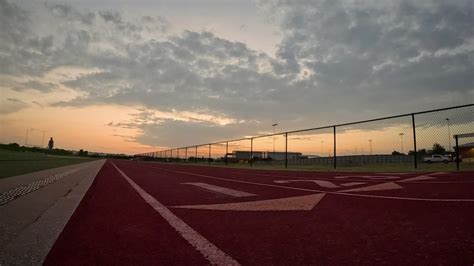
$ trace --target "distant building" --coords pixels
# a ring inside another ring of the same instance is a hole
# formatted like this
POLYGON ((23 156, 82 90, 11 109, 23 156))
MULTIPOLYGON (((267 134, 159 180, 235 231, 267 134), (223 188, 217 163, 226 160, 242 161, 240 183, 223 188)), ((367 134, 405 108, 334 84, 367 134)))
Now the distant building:
MULTIPOLYGON (((251 155, 254 158, 264 159, 281 160, 285 160, 285 152, 270 152, 258 151, 254 151, 253 150, 252 155, 250 151, 233 151, 233 153, 228 155, 230 157, 241 160, 246 160, 250 159, 251 155)), ((302 153, 296 152, 288 152, 287 155, 288 160, 292 160, 302 158, 302 153)))
POLYGON ((263 153, 265 152, 259 151, 253 151, 252 153, 249 151, 233 151, 234 156, 235 154, 234 158, 241 160, 247 160, 251 158, 251 156, 254 158, 258 158, 262 159, 263 157, 263 153))
MULTIPOLYGON (((286 156, 285 152, 266 152, 265 158, 270 158, 274 160, 285 160, 285 156, 286 156)), ((302 158, 302 153, 296 152, 288 152, 287 155, 288 160, 293 160, 297 159, 302 158)))
POLYGON ((459 151, 460 157, 464 162, 474 162, 474 142, 470 142, 472 143, 468 143, 457 146, 459 147, 459 151))

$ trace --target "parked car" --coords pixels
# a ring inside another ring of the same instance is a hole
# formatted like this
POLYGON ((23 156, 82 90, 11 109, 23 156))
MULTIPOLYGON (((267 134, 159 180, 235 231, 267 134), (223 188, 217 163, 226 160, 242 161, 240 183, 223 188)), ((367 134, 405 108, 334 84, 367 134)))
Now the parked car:
POLYGON ((429 163, 427 164, 436 163, 445 163, 445 164, 453 160, 452 159, 450 156, 448 156, 436 154, 433 155, 428 157, 424 157, 423 160, 424 163, 429 163))

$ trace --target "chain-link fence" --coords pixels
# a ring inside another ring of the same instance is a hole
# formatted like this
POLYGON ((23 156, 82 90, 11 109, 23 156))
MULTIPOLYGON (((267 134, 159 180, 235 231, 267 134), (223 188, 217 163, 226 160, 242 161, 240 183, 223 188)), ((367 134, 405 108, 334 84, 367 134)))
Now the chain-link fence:
POLYGON ((290 168, 324 170, 393 171, 405 171, 413 169, 432 171, 449 171, 461 168, 474 170, 474 104, 465 105, 355 122, 265 135, 178 148, 136 155, 139 158, 169 162, 176 162, 268 168, 290 168))

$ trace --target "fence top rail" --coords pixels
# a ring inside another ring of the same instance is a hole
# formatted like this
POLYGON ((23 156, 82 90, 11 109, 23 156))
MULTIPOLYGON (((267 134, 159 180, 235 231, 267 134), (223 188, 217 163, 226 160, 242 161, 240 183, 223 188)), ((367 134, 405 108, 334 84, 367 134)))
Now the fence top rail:
POLYGON ((452 137, 455 138, 457 137, 460 138, 467 138, 474 137, 474 133, 467 133, 463 134, 457 134, 452 137))
MULTIPOLYGON (((219 141, 188 146, 184 147, 176 148, 175 149, 181 149, 197 147, 211 145, 220 144, 224 144, 230 142, 234 142, 254 139, 282 135, 310 131, 326 129, 359 124, 380 121, 398 118, 410 116, 430 113, 443 111, 464 108, 469 107, 473 107, 474 104, 464 104, 466 105, 461 105, 449 107, 428 110, 391 116, 377 118, 344 123, 327 126, 309 128, 297 130, 287 131, 274 133, 242 138, 236 139, 219 141)), ((169 151, 174 149, 167 149, 169 150, 160 150, 163 151, 169 151)), ((143 155, 148 153, 144 153, 142 154, 136 154, 139 155, 143 155)))

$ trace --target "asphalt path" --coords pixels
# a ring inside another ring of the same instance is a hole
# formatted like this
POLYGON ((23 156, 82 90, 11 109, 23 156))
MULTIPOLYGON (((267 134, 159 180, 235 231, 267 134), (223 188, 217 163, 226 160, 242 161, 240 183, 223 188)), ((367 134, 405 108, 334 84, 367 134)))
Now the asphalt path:
POLYGON ((95 161, 55 168, 3 179, 0 180, 0 265, 38 265, 42 263, 59 235, 78 205, 104 163, 105 159, 95 161))
POLYGON ((146 265, 154 264, 219 265, 352 265, 357 264, 420 265, 472 265, 474 258, 474 172, 446 173, 339 173, 297 172, 239 169, 115 160, 105 163, 88 191, 53 246, 45 261, 46 265, 123 264, 146 265))

